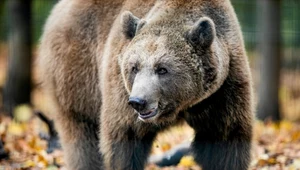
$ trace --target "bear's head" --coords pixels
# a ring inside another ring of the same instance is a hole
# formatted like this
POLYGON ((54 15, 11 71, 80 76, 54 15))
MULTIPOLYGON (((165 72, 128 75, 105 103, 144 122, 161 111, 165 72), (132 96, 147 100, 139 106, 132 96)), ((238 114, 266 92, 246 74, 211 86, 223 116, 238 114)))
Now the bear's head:
POLYGON ((125 37, 131 41, 119 58, 119 61, 125 86, 130 96, 128 102, 134 109, 138 115, 139 119, 145 122, 160 123, 170 123, 175 120, 179 112, 184 110, 200 102, 212 94, 221 86, 228 74, 229 56, 223 40, 217 36, 215 23, 209 17, 201 16, 194 22, 187 22, 169 15, 144 20, 136 17, 130 12, 123 12, 122 19, 122 30, 125 37))

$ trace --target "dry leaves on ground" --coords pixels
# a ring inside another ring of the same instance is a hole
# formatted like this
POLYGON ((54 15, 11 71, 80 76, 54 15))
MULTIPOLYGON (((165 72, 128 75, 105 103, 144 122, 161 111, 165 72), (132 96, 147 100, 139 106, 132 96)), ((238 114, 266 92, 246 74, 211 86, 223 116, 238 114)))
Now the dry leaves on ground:
MULTIPOLYGON (((0 170, 21 169, 40 169, 53 170, 64 169, 63 154, 62 150, 56 150, 50 154, 46 152, 47 148, 47 141, 40 137, 40 133, 47 133, 47 128, 45 124, 32 114, 32 109, 27 106, 20 106, 16 112, 16 116, 15 120, 5 116, 0 116, 0 136, 4 144, 5 149, 9 154, 9 159, 0 161, 0 170)), ((300 124, 283 121, 279 123, 267 122, 269 123, 256 122, 255 124, 254 133, 253 160, 251 164, 251 169, 256 170, 260 169, 263 170, 295 170, 300 169, 300 124)), ((160 134, 153 144, 152 154, 161 154, 169 150, 179 144, 192 141, 193 135, 193 131, 186 125, 175 127, 166 132, 160 134)), ((147 165, 147 170, 200 170, 201 168, 196 165, 191 156, 184 156, 177 166, 160 168, 154 165, 147 165)))

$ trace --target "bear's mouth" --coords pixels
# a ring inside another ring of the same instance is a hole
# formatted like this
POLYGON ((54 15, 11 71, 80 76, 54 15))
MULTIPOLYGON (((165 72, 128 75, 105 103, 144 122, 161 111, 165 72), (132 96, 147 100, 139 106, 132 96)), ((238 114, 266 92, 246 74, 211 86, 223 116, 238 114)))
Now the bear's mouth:
POLYGON ((145 112, 142 113, 138 112, 139 118, 144 120, 147 119, 151 118, 157 115, 157 109, 152 109, 152 110, 145 112))

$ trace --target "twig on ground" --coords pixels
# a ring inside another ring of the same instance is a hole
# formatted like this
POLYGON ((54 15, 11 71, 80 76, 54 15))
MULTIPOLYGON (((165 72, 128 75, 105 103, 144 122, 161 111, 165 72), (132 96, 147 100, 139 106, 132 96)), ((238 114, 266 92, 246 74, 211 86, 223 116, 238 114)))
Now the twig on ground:
POLYGON ((49 137, 45 137, 45 135, 41 135, 44 139, 48 140, 48 148, 47 152, 50 153, 57 149, 61 148, 61 146, 59 142, 59 139, 57 131, 55 129, 54 122, 45 116, 42 112, 38 111, 36 111, 35 114, 44 122, 45 122, 48 127, 49 131, 49 137))

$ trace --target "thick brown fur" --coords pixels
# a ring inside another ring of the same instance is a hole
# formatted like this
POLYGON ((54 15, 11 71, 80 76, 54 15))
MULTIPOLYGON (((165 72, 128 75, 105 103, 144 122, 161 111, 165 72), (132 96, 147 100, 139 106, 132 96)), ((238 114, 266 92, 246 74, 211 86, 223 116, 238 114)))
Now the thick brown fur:
POLYGON ((44 88, 53 101, 54 111, 56 115, 55 122, 61 138, 67 165, 69 169, 101 169, 114 170, 121 169, 140 170, 144 167, 154 139, 159 132, 182 121, 186 121, 195 131, 195 138, 192 146, 196 162, 200 164, 204 170, 235 169, 248 169, 251 149, 253 108, 251 80, 249 67, 238 22, 229 0, 118 0, 114 1, 98 0, 61 0, 53 10, 46 24, 40 47, 40 67, 43 71, 44 88), (128 103, 130 97, 145 99, 147 103, 143 109, 132 108, 128 103), (155 107, 155 115, 150 118, 143 118, 141 114, 155 107), (100 145, 101 154, 98 149, 96 145, 100 145))

